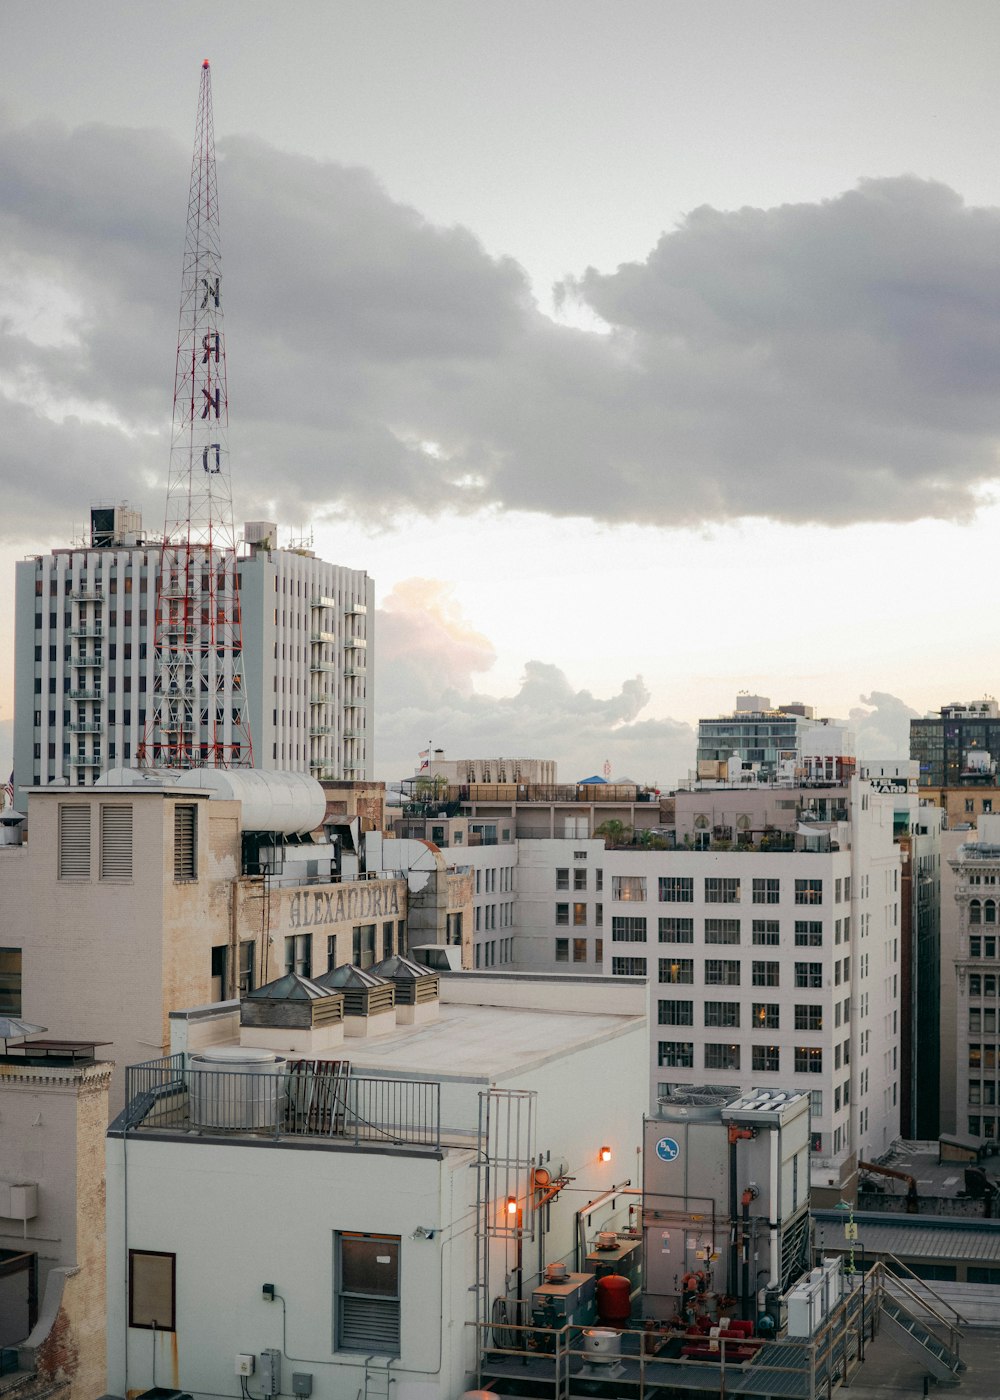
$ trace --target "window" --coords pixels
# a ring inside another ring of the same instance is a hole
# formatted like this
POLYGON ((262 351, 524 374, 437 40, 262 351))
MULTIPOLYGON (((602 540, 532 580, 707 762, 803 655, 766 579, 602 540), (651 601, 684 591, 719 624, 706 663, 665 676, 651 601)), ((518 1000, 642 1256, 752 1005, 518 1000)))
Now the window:
POLYGON ((573 904, 573 924, 577 927, 585 927, 587 923, 587 908, 586 903, 578 902, 573 904))
POLYGON ((740 1024, 740 1006, 738 1002, 706 1001, 704 1005, 704 1023, 706 1027, 738 1028, 740 1024))
POLYGON ((693 1002, 689 1000, 670 1000, 660 999, 658 1003, 658 1024, 665 1025, 672 1025, 693 1026, 693 1002))
POLYGON ((583 869, 575 869, 573 873, 573 887, 575 891, 585 891, 587 888, 587 871, 584 867, 583 869))
POLYGON ((780 942, 779 922, 775 920, 766 920, 754 919, 752 925, 752 940, 754 945, 763 946, 778 946, 780 942))
POLYGON ((740 879, 732 877, 705 877, 705 903, 735 903, 740 901, 740 879))
POLYGON ((646 976, 647 970, 647 959, 638 957, 612 957, 612 974, 626 976, 646 976))
MULTIPOLYGON (((446 941, 449 946, 461 946, 462 941, 463 917, 460 911, 446 914, 446 941)), ((392 926, 391 922, 386 925, 388 932, 388 947, 385 946, 385 940, 383 940, 383 957, 390 956, 392 951, 392 926)))
POLYGON ((660 1041, 658 1045, 658 1066, 665 1067, 693 1068, 693 1042, 686 1042, 660 1041))
POLYGON ((757 986, 778 986, 780 982, 779 962, 775 961, 759 961, 755 960, 752 965, 752 985, 757 986))
POLYGON ((646 878, 642 876, 612 876, 612 899, 627 902, 644 902, 646 898, 646 878))
POLYGON ((292 972, 299 976, 307 978, 311 976, 311 960, 312 934, 298 934, 285 937, 285 953, 284 966, 286 974, 292 972))
POLYGON ((735 986, 740 984, 740 964, 738 960, 718 959, 708 959, 705 963, 705 985, 730 985, 735 986))
POLYGON ((598 867, 595 871, 595 886, 596 892, 603 892, 603 869, 598 867))
POLYGON ((704 1069, 740 1070, 740 1046, 734 1045, 707 1043, 704 1048, 704 1069))
POLYGON ((596 903, 594 907, 594 917, 595 927, 599 928, 603 928, 603 903, 596 903))
POLYGON ((780 1029, 780 1013, 779 1004, 773 1003, 758 1003, 754 1002, 752 1008, 753 1028, 758 1029, 780 1029))
POLYGON ((197 807, 193 804, 177 804, 174 808, 174 881, 193 880, 197 878, 197 807))
POLYGON ((133 850, 132 836, 133 820, 133 808, 131 804, 100 805, 100 879, 132 880, 133 850))
POLYGON ((22 1013, 22 949, 13 947, 0 947, 0 1015, 20 1017, 22 1013))
POLYGON ((822 1049, 817 1047, 794 1047, 794 1068, 797 1073, 822 1073, 822 1049))
POLYGON ((58 819, 58 879, 89 879, 91 872, 91 809, 89 803, 60 804, 58 819))
POLYGON ((612 916, 612 941, 646 941, 646 918, 642 916, 612 916))
MULTIPOLYGON (((595 962, 600 966, 603 962, 603 938, 597 938, 595 941, 595 962)), ((509 941, 512 945, 512 940, 508 940, 509 941)))
MULTIPOLYGON (((352 930, 352 960, 355 965, 363 969, 371 968, 376 960, 376 927, 374 923, 356 926, 352 930)), ((311 976, 307 970, 303 975, 311 976)))
POLYGON ((578 850, 573 853, 574 860, 586 860, 588 854, 586 850, 582 851, 578 850))
POLYGON ((587 960, 587 940, 584 938, 573 938, 573 963, 585 963, 587 960))
POLYGON ((661 902, 693 902, 693 877, 659 877, 659 898, 661 902))
POLYGON ((796 1004, 794 1014, 794 1029, 799 1030, 823 1030, 823 1009, 821 1005, 809 1004, 796 1004))
POLYGON ((795 946, 822 946, 823 940, 823 924, 818 921, 806 921, 796 920, 795 925, 795 946))
POLYGON ((776 878, 765 878, 753 877, 752 901, 757 904, 778 904, 780 899, 780 880, 776 878))
POLYGON ((569 962, 569 940, 566 938, 557 938, 555 941, 555 962, 569 962))
POLYGON ((555 873, 556 875, 556 890, 569 890, 569 868, 557 868, 555 873))
POLYGON ((129 1250, 129 1315, 128 1322, 130 1327, 173 1332, 175 1328, 175 1290, 176 1254, 157 1251, 129 1250))
POLYGON ((399 1236, 360 1234, 337 1231, 334 1241, 335 1247, 336 1311, 334 1349, 392 1356, 398 1355, 400 1343, 399 1236))
POLYGON ((822 971, 822 964, 818 962, 796 962, 794 966, 795 972, 794 985, 799 988, 821 988, 823 984, 822 971))
POLYGON ((779 1072, 780 1066, 780 1052, 777 1046, 752 1045, 752 1071, 757 1072, 779 1072))
POLYGON ((694 980, 694 968, 693 959, 679 959, 659 958, 659 983, 676 985, 687 984, 692 984, 694 980))
POLYGON ((239 975, 238 992, 241 997, 247 996, 255 987, 254 973, 255 955, 255 943, 251 940, 239 942, 239 975))
POLYGON ((822 904, 822 879, 805 879, 795 878, 795 884, 794 903, 799 904, 822 904))
MULTIPOLYGON (((383 921, 382 930, 382 959, 388 958, 393 955, 394 929, 394 920, 383 921)), ((447 935, 449 943, 454 939, 455 943, 460 946, 462 939, 462 913, 447 915, 447 935)))
POLYGON ((664 943, 693 943, 693 918, 667 916, 659 918, 659 942, 664 943))
POLYGON ((712 919, 705 919, 704 934, 704 943, 709 944, 725 944, 738 945, 740 941, 740 919, 712 919))
POLYGON ((555 907, 555 921, 556 925, 569 925, 569 903, 557 903, 555 907))

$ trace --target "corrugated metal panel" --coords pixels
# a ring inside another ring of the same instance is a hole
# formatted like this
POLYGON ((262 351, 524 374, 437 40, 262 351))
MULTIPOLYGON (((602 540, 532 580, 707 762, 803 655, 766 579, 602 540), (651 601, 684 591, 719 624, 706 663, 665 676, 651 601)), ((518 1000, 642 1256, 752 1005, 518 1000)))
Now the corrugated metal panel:
MULTIPOLYGON (((918 1224, 919 1218, 905 1217, 897 1224, 884 1221, 875 1222, 858 1219, 859 1235, 869 1258, 882 1253, 891 1253, 902 1259, 943 1259, 953 1261, 1000 1262, 1000 1229, 992 1228, 993 1222, 982 1222, 982 1228, 956 1228, 934 1224, 918 1224)), ((846 1252, 850 1246, 836 1226, 824 1221, 817 1230, 817 1243, 820 1248, 846 1252)))

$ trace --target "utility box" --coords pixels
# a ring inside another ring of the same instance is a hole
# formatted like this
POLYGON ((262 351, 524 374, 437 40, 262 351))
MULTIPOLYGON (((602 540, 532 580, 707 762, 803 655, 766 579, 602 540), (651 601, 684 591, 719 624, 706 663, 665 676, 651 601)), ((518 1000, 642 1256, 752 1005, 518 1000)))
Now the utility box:
POLYGON ((567 1323, 579 1326, 587 1325, 596 1320, 596 1276, 590 1273, 568 1273, 564 1280, 544 1284, 532 1291, 532 1312, 536 1325, 561 1327, 567 1323), (543 1321, 543 1316, 553 1320, 543 1321))
POLYGON ((262 1351, 259 1356, 259 1381, 262 1392, 266 1396, 277 1396, 280 1390, 281 1380, 281 1352, 274 1348, 269 1348, 262 1351))

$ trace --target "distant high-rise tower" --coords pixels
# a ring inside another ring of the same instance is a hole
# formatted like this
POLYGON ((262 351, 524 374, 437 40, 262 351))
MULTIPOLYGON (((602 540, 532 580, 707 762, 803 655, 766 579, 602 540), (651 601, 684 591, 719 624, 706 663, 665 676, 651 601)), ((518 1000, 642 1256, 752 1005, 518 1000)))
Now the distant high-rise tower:
POLYGON ((209 62, 203 63, 190 189, 183 271, 167 502, 157 595, 154 637, 154 685, 139 762, 170 768, 252 766, 252 756, 244 667, 228 444, 228 409, 214 131, 209 62))

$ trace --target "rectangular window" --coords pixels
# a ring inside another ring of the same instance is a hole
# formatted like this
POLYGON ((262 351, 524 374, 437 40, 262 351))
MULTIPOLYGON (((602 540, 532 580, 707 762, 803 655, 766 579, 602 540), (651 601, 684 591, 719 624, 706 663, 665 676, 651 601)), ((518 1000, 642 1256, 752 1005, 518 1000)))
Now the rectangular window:
POLYGON ((823 1030, 823 1009, 821 1005, 809 1004, 796 1004, 794 1012, 794 1029, 799 1030, 823 1030))
POLYGON ((587 940, 584 938, 573 938, 573 963, 585 963, 587 960, 587 940))
POLYGON ((573 904, 573 924, 577 927, 585 927, 587 923, 587 908, 586 903, 578 902, 573 904))
POLYGON ((177 804, 174 808, 174 881, 189 881, 197 878, 197 809, 195 804, 177 804))
MULTIPOLYGON (((603 964, 603 938, 597 938, 595 941, 595 962, 600 966, 603 964)), ((512 939, 508 941, 512 943, 512 939)))
POLYGON ((780 880, 776 878, 766 877, 767 878, 753 877, 752 903, 761 904, 777 904, 780 900, 780 880))
POLYGON ((100 810, 100 879, 105 880, 131 880, 133 868, 133 808, 131 804, 102 804, 100 810))
POLYGON ((752 1045, 752 1071, 757 1072, 780 1072, 780 1054, 778 1046, 752 1045))
POLYGON ((128 1323, 129 1327, 175 1332, 176 1275, 176 1254, 157 1251, 144 1251, 129 1249, 129 1312, 128 1323))
POLYGON ((796 878, 794 886, 794 903, 799 904, 822 904, 822 879, 806 879, 796 878))
POLYGON ((706 918, 704 928, 704 944, 723 944, 738 945, 740 941, 740 919, 718 919, 706 918))
POLYGON ((239 950, 239 996, 244 997, 254 990, 255 986, 254 972, 255 960, 255 944, 252 940, 240 941, 239 950))
POLYGON ((556 890, 569 890, 569 868, 557 868, 555 873, 556 877, 556 890))
POLYGON ((569 962, 569 940, 566 938, 557 938, 555 941, 555 962, 569 962))
POLYGON ((633 957, 612 957, 612 974, 624 976, 646 976, 647 970, 647 962, 645 958, 633 957))
POLYGON ((693 877, 659 877, 659 901, 664 902, 693 902, 693 877))
POLYGON ((658 1066, 665 1067, 693 1068, 693 1042, 659 1041, 658 1046, 658 1066))
POLYGON ((693 959, 680 959, 660 958, 658 978, 660 983, 678 985, 694 983, 694 968, 693 959))
POLYGON ((334 1344, 336 1350, 362 1352, 373 1355, 398 1356, 400 1348, 399 1236, 336 1232, 334 1239, 335 1249, 336 1309, 334 1344))
POLYGON ((557 903, 555 907, 555 922, 557 926, 569 924, 569 903, 557 903))
POLYGON ((285 937, 285 950, 284 969, 286 974, 292 972, 299 976, 307 978, 311 977, 312 934, 298 934, 285 937))
POLYGON ((775 920, 768 920, 754 919, 752 925, 752 940, 754 945, 761 946, 778 946, 780 942, 779 922, 775 920))
MULTIPOLYGON (((372 967, 376 960, 376 927, 374 923, 356 926, 352 930, 352 962, 363 970, 372 967)), ((308 971, 301 975, 312 976, 308 971)))
POLYGON ((587 871, 584 867, 583 869, 575 869, 573 873, 573 885, 574 891, 585 891, 587 888, 587 871))
POLYGON ((733 877, 705 877, 705 903, 736 903, 740 901, 740 879, 733 877))
POLYGON ((658 1003, 658 1024, 667 1025, 693 1026, 693 1002, 689 1000, 668 1000, 660 999, 658 1003))
POLYGON ((752 1008, 753 1024, 754 1029, 780 1029, 780 1013, 779 1004, 773 1003, 755 1003, 752 1008))
POLYGON ((603 903, 596 903, 594 907, 594 917, 595 927, 599 928, 603 928, 603 903))
POLYGON ((22 949, 13 947, 0 947, 0 1015, 20 1017, 22 1013, 22 949))
POLYGON ((738 960, 718 959, 707 959, 704 966, 705 985, 725 985, 736 986, 740 984, 740 964, 738 960))
POLYGON ((738 1028, 740 1024, 740 1004, 736 1002, 714 1001, 705 1001, 704 1006, 704 1023, 706 1027, 738 1028))
POLYGON ((646 876, 612 876, 612 899, 627 902, 644 902, 646 898, 646 876))
POLYGON ((822 922, 795 920, 795 946, 822 946, 823 940, 823 927, 822 922))
POLYGON ((794 1047, 794 1068, 797 1073, 821 1073, 823 1068, 822 1061, 823 1052, 821 1048, 815 1047, 794 1047))
POLYGON ((646 941, 646 918, 642 916, 612 916, 612 941, 646 941))
POLYGON ((740 1070, 740 1046, 714 1043, 707 1043, 704 1048, 704 1069, 740 1070))
POLYGON ((659 942, 664 943, 693 943, 693 918, 667 916, 659 918, 659 942))
POLYGON ((91 809, 89 804, 83 803, 60 804, 58 819, 58 879, 89 879, 91 874, 91 809))
POLYGON ((775 961, 760 961, 754 960, 752 967, 752 985, 757 986, 770 986, 775 987, 780 984, 779 962, 775 961))
MULTIPOLYGON (((460 911, 446 914, 446 943, 451 946, 461 946, 462 941, 463 917, 460 911)), ((392 952, 392 923, 390 922, 385 926, 388 931, 388 947, 385 946, 385 940, 383 940, 383 957, 389 957, 392 952)))
MULTIPOLYGON (((462 915, 460 913, 447 915, 447 934, 449 943, 453 942, 460 946, 462 939, 462 915)), ((394 931, 394 920, 383 921, 382 932, 382 958, 385 959, 393 955, 394 931)))
POLYGON ((822 988, 823 982, 823 972, 822 963, 816 962, 796 962, 794 966, 795 972, 794 985, 799 988, 822 988))
POLYGON ((603 892, 603 869, 598 867, 595 871, 595 886, 596 892, 603 892))

